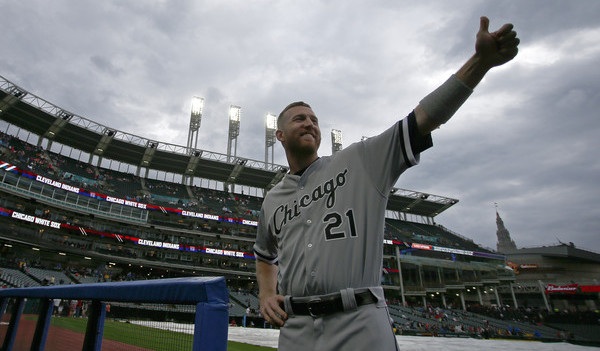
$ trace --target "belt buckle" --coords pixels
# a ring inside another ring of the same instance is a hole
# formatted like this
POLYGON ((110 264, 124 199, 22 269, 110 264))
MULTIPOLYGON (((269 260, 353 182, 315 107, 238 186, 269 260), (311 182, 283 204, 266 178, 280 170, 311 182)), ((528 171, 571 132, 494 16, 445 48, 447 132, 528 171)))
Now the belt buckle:
POLYGON ((316 304, 322 301, 320 298, 312 298, 311 300, 307 302, 307 308, 309 313, 311 317, 316 318, 322 315, 322 313, 317 313, 313 311, 313 306, 316 306, 316 304))

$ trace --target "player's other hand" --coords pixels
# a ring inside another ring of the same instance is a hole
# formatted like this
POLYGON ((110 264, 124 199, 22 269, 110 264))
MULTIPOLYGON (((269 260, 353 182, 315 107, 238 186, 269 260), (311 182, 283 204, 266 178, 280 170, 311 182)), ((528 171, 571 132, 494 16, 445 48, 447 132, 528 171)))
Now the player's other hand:
POLYGON ((480 27, 476 37, 476 43, 475 45, 476 53, 489 68, 501 65, 513 59, 518 54, 518 45, 520 41, 517 37, 517 33, 513 29, 513 24, 505 24, 495 32, 489 33, 489 19, 484 16, 480 18, 480 27))
POLYGON ((260 297, 260 308, 261 314, 266 321, 271 324, 279 326, 283 326, 285 321, 288 317, 285 311, 281 307, 284 301, 284 296, 280 295, 272 295, 265 297, 260 297))

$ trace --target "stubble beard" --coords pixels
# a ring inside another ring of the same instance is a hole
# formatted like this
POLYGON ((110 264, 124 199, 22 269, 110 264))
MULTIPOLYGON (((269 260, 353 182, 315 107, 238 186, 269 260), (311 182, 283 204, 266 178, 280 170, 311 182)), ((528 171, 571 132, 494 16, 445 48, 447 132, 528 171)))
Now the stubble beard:
POLYGON ((309 143, 295 142, 288 144, 288 148, 291 154, 297 157, 302 157, 300 158, 308 157, 312 156, 316 154, 320 145, 320 140, 315 138, 315 143, 309 143))

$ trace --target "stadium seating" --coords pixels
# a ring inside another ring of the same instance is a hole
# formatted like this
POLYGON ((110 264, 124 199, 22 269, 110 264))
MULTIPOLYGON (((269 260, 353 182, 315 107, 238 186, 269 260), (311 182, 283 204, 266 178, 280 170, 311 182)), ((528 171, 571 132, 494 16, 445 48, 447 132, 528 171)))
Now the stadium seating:
POLYGON ((26 274, 17 269, 1 267, 2 273, 0 277, 3 281, 7 283, 13 287, 18 287, 41 286, 38 282, 26 274))
POLYGON ((100 183, 103 191, 110 195, 125 199, 136 198, 139 200, 143 197, 143 189, 139 178, 132 174, 103 168, 98 169, 100 183))
POLYGON ((64 272, 60 271, 44 269, 42 268, 30 267, 28 270, 28 274, 34 277, 43 282, 42 285, 56 285, 71 284, 72 282, 71 278, 68 277, 64 272))
POLYGON ((158 195, 165 197, 184 200, 189 198, 186 187, 180 184, 170 183, 167 182, 148 179, 145 179, 145 186, 151 194, 158 195))
POLYGON ((59 167, 62 172, 68 172, 78 176, 87 178, 92 179, 96 179, 96 171, 94 166, 66 157, 61 157, 56 154, 52 154, 59 164, 58 168, 59 167))
POLYGON ((405 331, 431 332, 435 334, 452 332, 456 333, 473 334, 481 334, 486 330, 489 337, 526 337, 533 338, 537 331, 541 338, 550 339, 557 339, 557 330, 553 328, 537 324, 528 323, 511 320, 501 320, 482 315, 455 309, 445 309, 429 307, 428 308, 416 307, 404 307, 393 304, 389 306, 391 316, 398 327, 405 331))
POLYGON ((240 305, 244 306, 245 308, 249 307, 254 309, 258 309, 259 303, 259 301, 257 297, 249 293, 245 292, 230 291, 230 295, 232 298, 240 303, 240 305))
POLYGON ((230 299, 230 303, 229 316, 232 317, 240 317, 244 316, 246 312, 246 308, 241 305, 235 301, 234 301, 230 299))

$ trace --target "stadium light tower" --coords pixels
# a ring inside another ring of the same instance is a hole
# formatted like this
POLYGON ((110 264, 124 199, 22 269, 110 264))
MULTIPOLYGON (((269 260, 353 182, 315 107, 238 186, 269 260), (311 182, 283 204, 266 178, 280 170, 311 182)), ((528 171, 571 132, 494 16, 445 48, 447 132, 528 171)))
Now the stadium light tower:
POLYGON ((191 112, 190 123, 187 142, 188 152, 192 153, 193 149, 197 148, 199 129, 201 124, 202 112, 204 104, 204 99, 200 97, 194 96, 192 99, 191 112))
POLYGON ((271 155, 271 164, 275 163, 274 162, 274 147, 276 140, 275 132, 277 129, 277 118, 274 114, 267 113, 265 120, 265 170, 269 163, 269 150, 271 155))
POLYGON ((228 158, 228 162, 231 162, 231 157, 237 155, 237 138, 239 135, 239 131, 241 112, 241 107, 237 106, 231 105, 229 111, 229 124, 228 145, 227 152, 228 158))
POLYGON ((342 150, 342 133, 340 130, 332 129, 331 133, 332 147, 332 154, 334 154, 339 151, 342 150))

